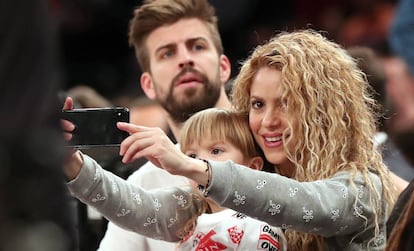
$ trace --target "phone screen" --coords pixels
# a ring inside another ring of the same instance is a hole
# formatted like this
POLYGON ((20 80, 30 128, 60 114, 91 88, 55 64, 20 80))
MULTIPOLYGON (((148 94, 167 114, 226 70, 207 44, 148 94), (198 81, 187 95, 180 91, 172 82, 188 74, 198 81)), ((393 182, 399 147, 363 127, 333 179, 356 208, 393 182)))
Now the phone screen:
POLYGON ((72 138, 68 143, 69 146, 80 148, 102 147, 107 146, 119 146, 124 139, 130 135, 126 132, 119 130, 116 125, 117 122, 129 122, 129 110, 124 107, 118 107, 116 108, 103 108, 81 109, 76 109, 64 111, 62 113, 62 118, 70 121, 75 125, 75 129, 72 133, 72 138))

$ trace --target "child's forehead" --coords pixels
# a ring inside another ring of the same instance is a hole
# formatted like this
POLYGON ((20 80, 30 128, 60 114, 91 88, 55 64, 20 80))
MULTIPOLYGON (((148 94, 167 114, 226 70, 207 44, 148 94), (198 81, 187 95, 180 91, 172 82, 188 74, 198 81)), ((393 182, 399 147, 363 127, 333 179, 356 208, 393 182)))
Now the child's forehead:
POLYGON ((226 141, 228 140, 218 138, 207 137, 200 139, 198 144, 202 145, 211 144, 230 144, 230 142, 226 141))
POLYGON ((206 147, 210 147, 216 145, 233 145, 228 140, 220 138, 216 138, 205 136, 205 137, 198 139, 196 139, 189 143, 188 145, 193 147, 196 146, 201 147, 199 148, 206 147))

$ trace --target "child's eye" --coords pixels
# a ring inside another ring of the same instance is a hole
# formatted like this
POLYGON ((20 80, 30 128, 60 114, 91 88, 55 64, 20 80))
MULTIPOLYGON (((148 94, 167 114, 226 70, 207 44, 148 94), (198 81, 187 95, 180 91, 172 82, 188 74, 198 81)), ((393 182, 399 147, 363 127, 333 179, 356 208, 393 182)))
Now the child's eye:
POLYGON ((193 158, 197 158, 197 155, 193 153, 194 154, 188 154, 189 157, 193 158))
POLYGON ((216 148, 214 149, 210 152, 214 155, 217 155, 221 153, 222 151, 223 153, 223 150, 216 148))

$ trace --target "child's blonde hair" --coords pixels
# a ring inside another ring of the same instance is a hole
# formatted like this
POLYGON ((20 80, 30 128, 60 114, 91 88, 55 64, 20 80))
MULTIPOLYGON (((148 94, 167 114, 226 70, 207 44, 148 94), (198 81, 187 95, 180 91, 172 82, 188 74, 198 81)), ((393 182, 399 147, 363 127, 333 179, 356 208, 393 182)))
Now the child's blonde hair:
POLYGON ((180 145, 182 151, 185 152, 191 144, 195 143, 198 144, 201 140, 206 138, 219 141, 226 141, 240 149, 240 150, 246 158, 254 157, 259 155, 256 144, 249 127, 247 114, 233 111, 216 108, 211 108, 198 112, 188 119, 181 130, 180 145))

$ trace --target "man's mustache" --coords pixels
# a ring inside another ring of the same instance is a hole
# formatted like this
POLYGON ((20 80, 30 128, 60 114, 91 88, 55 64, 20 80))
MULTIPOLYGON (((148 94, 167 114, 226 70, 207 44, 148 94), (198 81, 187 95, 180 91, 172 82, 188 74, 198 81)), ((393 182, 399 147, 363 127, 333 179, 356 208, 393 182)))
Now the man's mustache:
POLYGON ((192 73, 198 76, 198 78, 202 80, 201 83, 204 84, 205 84, 206 80, 207 79, 205 75, 204 75, 200 72, 196 70, 191 66, 184 66, 181 71, 174 77, 172 81, 174 87, 177 83, 181 77, 187 73, 192 73))

